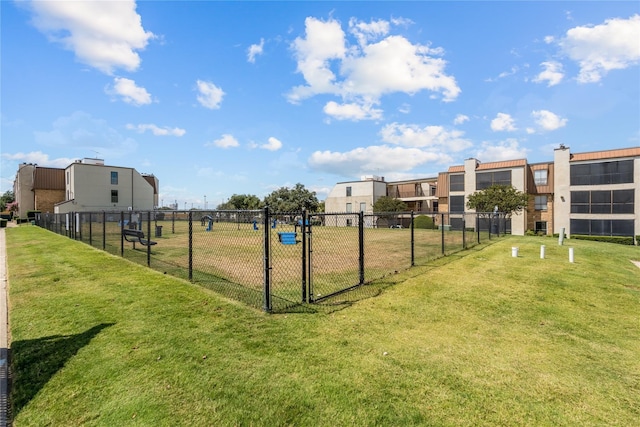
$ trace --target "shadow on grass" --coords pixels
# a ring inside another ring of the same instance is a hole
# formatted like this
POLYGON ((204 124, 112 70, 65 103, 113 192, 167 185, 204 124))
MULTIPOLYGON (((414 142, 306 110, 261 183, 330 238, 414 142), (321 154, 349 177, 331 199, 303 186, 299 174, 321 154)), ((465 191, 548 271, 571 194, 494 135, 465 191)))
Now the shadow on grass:
POLYGON ((113 323, 104 323, 95 326, 82 333, 71 335, 56 335, 34 339, 16 341, 11 344, 10 355, 11 365, 11 409, 12 417, 17 416, 20 411, 68 361, 82 348, 104 329, 113 325, 113 323))

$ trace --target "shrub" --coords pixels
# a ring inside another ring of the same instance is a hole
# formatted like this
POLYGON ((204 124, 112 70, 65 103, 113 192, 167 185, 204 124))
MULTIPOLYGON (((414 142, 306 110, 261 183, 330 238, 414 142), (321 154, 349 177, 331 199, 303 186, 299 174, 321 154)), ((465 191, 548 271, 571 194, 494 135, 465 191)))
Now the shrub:
POLYGON ((432 218, 428 216, 424 215, 420 215, 415 218, 414 219, 414 228, 423 229, 433 229, 434 227, 434 223, 432 218))
POLYGON ((571 238, 578 240, 584 240, 605 242, 626 245, 634 245, 634 238, 631 236, 606 236, 584 235, 572 235, 571 238))

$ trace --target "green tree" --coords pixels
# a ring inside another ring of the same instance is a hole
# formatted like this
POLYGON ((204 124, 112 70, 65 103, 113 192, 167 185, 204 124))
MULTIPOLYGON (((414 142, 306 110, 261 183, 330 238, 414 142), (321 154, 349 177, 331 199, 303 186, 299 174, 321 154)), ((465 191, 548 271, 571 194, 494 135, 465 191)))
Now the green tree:
POLYGON ((282 187, 274 191, 264 198, 264 204, 270 208, 274 212, 298 212, 305 208, 309 212, 317 212, 319 207, 319 202, 315 192, 307 190, 303 184, 298 183, 292 188, 282 187))
POLYGON ((15 196, 13 192, 8 190, 1 196, 0 197, 0 211, 4 211, 6 207, 6 205, 15 201, 15 196))
POLYGON ((259 198, 255 195, 243 194, 234 194, 224 203, 218 205, 217 210, 254 210, 261 209, 263 205, 259 198))
POLYGON ((407 206, 403 201, 392 197, 386 196, 381 196, 373 205, 373 212, 377 213, 390 212, 401 212, 409 210, 407 206))
POLYGON ((467 207, 481 213, 492 213, 497 205, 497 211, 505 214, 506 217, 510 217, 514 213, 522 211, 528 205, 528 195, 517 190, 513 186, 507 185, 494 185, 483 190, 471 194, 468 199, 467 207))

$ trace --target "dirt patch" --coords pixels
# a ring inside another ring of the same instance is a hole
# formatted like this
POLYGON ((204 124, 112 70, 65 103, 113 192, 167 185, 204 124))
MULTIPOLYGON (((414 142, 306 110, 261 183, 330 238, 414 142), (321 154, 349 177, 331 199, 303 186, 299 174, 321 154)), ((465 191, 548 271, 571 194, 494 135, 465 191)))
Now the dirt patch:
POLYGON ((639 268, 640 268, 640 261, 631 260, 629 260, 633 263, 639 268))

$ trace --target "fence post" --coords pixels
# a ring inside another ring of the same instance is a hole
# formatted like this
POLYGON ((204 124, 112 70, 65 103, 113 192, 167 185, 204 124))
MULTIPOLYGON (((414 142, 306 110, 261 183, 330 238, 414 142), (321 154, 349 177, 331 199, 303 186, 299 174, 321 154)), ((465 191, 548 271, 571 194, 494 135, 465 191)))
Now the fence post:
POLYGON ((105 250, 106 250, 106 213, 107 212, 103 211, 102 226, 102 249, 105 250))
POLYGON ((188 275, 189 281, 193 281, 193 228, 192 219, 193 211, 189 211, 188 214, 188 275))
POLYGON ((444 217, 444 213, 442 213, 441 216, 441 251, 444 256, 445 253, 445 230, 444 217))
POLYGON ((415 246, 414 225, 414 211, 411 211, 411 222, 410 226, 411 244, 411 267, 415 266, 415 246))
POLYGON ((365 279, 365 275, 364 268, 365 270, 364 252, 364 214, 361 210, 358 215, 359 221, 359 281, 359 285, 364 284, 365 279))
POLYGON ((175 234, 175 220, 176 212, 174 211, 172 211, 172 234, 175 234))
POLYGON ((90 246, 94 246, 91 244, 93 243, 92 234, 92 225, 93 213, 90 212, 89 215, 89 242, 90 246))
POLYGON ((462 245, 463 249, 466 249, 467 248, 466 241, 466 234, 465 236, 466 230, 466 213, 463 212, 462 221, 462 245))
MULTIPOLYGON (((307 301, 307 235, 305 227, 303 225, 302 230, 302 254, 301 258, 302 266, 302 277, 301 283, 302 287, 301 291, 301 299, 303 303, 307 301)), ((308 220, 306 208, 303 208, 302 215, 302 225, 308 220)))
POLYGON ((264 219, 263 223, 264 235, 264 283, 264 294, 263 301, 264 305, 263 307, 264 311, 269 312, 272 310, 270 290, 270 241, 269 212, 269 208, 268 206, 264 208, 264 219))
POLYGON ((124 213, 122 210, 120 213, 120 228, 121 228, 120 232, 121 256, 124 257, 124 241, 123 232, 125 227, 124 224, 124 213))
MULTIPOLYGON (((151 241, 151 214, 149 210, 147 213, 148 218, 147 219, 147 240, 151 241)), ((147 245, 147 266, 150 267, 151 255, 151 245, 147 245)), ((141 215, 142 217, 142 212, 141 215)))

